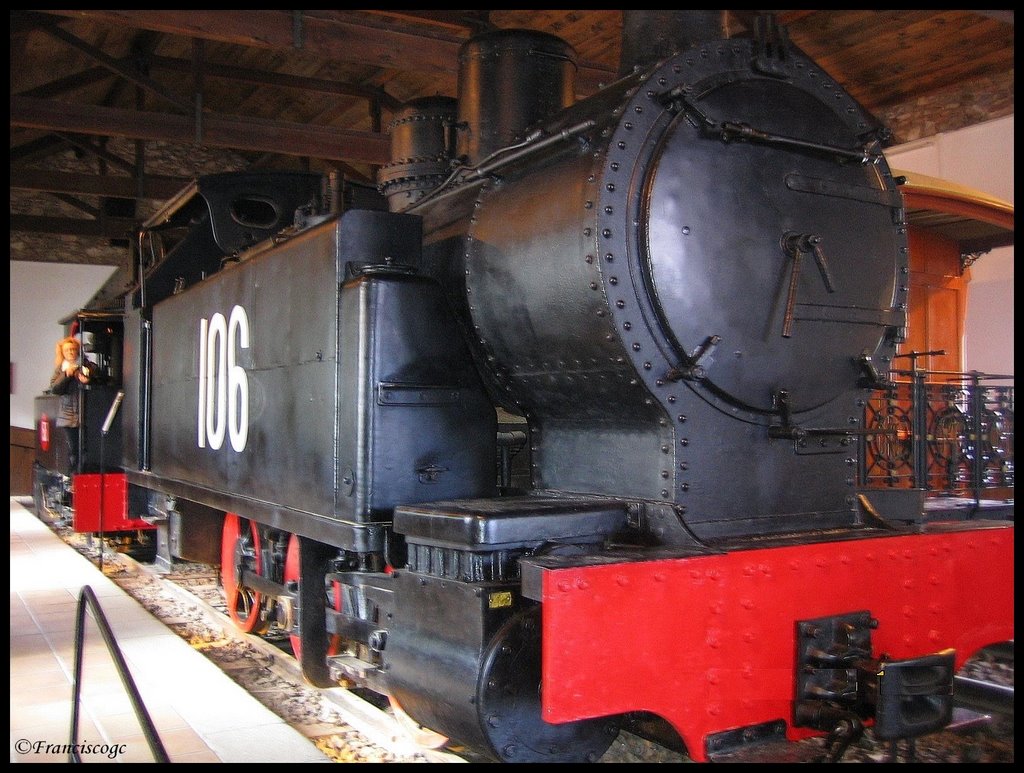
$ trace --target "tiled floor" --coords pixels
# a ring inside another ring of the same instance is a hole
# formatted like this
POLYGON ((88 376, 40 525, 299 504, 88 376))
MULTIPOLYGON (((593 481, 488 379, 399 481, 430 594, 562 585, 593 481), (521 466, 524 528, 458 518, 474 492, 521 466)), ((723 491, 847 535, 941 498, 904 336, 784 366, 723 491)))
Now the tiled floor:
MULTIPOLYGON (((331 762, 308 740, 273 714, 98 571, 97 567, 61 541, 14 497, 10 502, 10 762, 67 762, 70 733, 76 608, 82 587, 89 584, 99 601, 171 762, 331 762)), ((150 762, 154 759, 94 620, 86 619, 78 744, 83 762, 150 762)))

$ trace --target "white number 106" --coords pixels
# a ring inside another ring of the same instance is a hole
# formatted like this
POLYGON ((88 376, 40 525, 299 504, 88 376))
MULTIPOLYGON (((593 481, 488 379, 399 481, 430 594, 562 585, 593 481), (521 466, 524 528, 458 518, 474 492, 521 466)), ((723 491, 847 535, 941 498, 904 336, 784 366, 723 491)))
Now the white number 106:
POLYGON ((204 318, 200 320, 199 339, 198 419, 198 447, 217 450, 222 447, 226 430, 233 448, 237 453, 245 449, 248 431, 248 384, 246 371, 236 363, 236 349, 249 349, 249 325, 245 309, 235 304, 227 321, 222 313, 216 313, 208 320, 204 318))

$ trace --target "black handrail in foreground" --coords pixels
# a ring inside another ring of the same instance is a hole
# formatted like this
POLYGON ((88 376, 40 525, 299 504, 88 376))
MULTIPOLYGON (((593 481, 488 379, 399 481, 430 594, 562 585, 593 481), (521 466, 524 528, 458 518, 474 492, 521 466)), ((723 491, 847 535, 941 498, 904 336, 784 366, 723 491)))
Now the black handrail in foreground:
POLYGON ((162 763, 170 762, 167 754, 133 680, 107 620, 91 587, 86 585, 82 587, 78 599, 75 634, 75 659, 69 762, 79 763, 82 761, 78 751, 78 724, 81 695, 81 680, 82 674, 85 612, 87 606, 91 608, 101 635, 131 701, 135 714, 139 721, 155 762, 162 763))

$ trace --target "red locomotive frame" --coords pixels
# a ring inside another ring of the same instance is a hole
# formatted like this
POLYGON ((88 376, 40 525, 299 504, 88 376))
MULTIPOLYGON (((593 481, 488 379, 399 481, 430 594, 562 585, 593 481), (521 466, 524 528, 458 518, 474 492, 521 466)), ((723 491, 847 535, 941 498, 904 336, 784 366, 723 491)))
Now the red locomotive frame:
POLYGON ((694 761, 707 761, 707 737, 730 729, 784 720, 791 741, 816 734, 791 725, 795 679, 796 621, 863 609, 879 622, 873 637, 876 653, 894 659, 924 655, 953 644, 957 669, 981 646, 1014 638, 1014 528, 1005 522, 984 525, 942 524, 929 527, 929 533, 738 551, 711 556, 542 570, 542 712, 545 720, 554 723, 636 711, 654 712, 676 727, 694 761))

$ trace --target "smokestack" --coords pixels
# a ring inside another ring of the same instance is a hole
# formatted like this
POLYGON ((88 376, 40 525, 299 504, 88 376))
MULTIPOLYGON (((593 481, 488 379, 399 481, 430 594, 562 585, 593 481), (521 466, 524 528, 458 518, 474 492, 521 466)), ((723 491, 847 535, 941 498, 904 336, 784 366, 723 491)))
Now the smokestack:
POLYGON ((529 30, 505 29, 481 34, 468 40, 460 50, 459 95, 459 130, 457 138, 457 154, 463 163, 474 164, 521 138, 528 127, 571 105, 575 99, 576 53, 570 45, 556 36, 529 30))
POLYGON ((645 69, 685 49, 698 42, 730 38, 730 27, 736 27, 736 22, 729 11, 711 10, 664 10, 623 10, 622 48, 618 75, 622 77, 638 69, 645 69))

